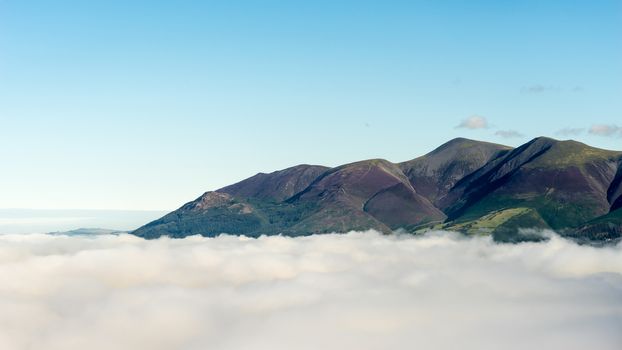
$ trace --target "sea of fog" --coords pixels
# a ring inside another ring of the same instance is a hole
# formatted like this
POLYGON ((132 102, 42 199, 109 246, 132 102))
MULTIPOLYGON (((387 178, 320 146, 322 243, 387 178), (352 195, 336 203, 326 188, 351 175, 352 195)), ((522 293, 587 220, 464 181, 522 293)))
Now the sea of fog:
POLYGON ((159 239, 147 241, 131 235, 70 236, 38 234, 0 234, 0 349, 94 350, 225 349, 439 349, 619 349, 622 342, 622 245, 599 248, 577 245, 553 235, 546 243, 495 244, 488 238, 466 238, 446 232, 436 232, 420 237, 405 235, 384 236, 373 231, 292 238, 276 236, 254 239, 225 235, 214 238, 159 239))

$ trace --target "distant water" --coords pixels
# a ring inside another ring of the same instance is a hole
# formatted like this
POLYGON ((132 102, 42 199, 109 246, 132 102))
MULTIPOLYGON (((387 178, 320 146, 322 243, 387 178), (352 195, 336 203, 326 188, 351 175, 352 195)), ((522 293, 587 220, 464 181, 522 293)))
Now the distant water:
POLYGON ((123 231, 133 230, 163 215, 167 212, 161 211, 134 211, 112 210, 47 210, 25 209, 0 209, 0 234, 43 233, 74 230, 80 228, 102 228, 123 231))

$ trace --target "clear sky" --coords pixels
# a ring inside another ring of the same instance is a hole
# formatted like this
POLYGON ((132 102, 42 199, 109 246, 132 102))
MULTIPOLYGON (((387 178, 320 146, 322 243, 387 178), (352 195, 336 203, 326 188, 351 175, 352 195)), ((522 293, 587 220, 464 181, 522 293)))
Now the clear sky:
POLYGON ((173 209, 203 193, 252 175, 303 163, 335 165, 376 156, 398 162, 421 155, 451 138, 459 136, 515 145, 541 135, 577 139, 602 148, 622 149, 622 1, 606 1, 153 1, 102 0, 68 1, 0 0, 0 208, 147 209, 173 209))

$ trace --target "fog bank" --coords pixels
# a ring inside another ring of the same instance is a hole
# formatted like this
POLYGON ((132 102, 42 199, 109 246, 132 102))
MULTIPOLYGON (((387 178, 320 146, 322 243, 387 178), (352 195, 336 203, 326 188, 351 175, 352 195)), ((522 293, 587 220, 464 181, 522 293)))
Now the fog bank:
POLYGON ((231 236, 212 238, 194 237, 146 241, 130 235, 85 237, 41 235, 0 235, 0 349, 90 349, 213 349, 410 349, 424 347, 435 349, 619 349, 622 342, 622 245, 604 248, 581 246, 554 236, 549 242, 512 245, 493 244, 488 238, 465 239, 451 233, 434 233, 424 237, 384 236, 371 232, 291 238, 275 236, 256 239, 231 236))

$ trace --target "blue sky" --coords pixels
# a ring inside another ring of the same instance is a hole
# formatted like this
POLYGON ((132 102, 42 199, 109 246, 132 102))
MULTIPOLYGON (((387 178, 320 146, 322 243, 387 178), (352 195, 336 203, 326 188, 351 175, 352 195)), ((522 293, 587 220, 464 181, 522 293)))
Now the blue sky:
POLYGON ((540 135, 577 139, 602 148, 622 149, 622 13, 621 1, 303 1, 0 1, 0 158, 2 165, 0 208, 149 209, 173 209, 203 193, 255 174, 302 163, 335 165, 376 156, 398 162, 419 156, 451 138, 459 136, 515 145, 540 135), (472 127, 484 125, 488 128, 455 128, 462 123, 472 127))

